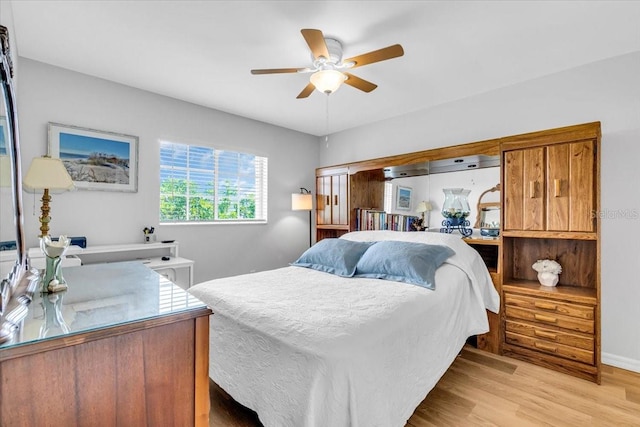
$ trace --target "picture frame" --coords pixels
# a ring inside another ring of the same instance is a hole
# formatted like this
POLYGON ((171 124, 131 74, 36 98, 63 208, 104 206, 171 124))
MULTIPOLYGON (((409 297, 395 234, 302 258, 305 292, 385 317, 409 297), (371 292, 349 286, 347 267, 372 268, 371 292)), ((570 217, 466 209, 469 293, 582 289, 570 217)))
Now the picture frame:
POLYGON ((48 154, 52 157, 61 158, 77 189, 131 192, 138 192, 138 150, 139 140, 137 136, 129 135, 50 122, 48 126, 48 154))
POLYGON ((408 187, 401 186, 397 186, 396 197, 396 210, 402 210, 407 211, 411 209, 412 192, 412 188, 408 187))
POLYGON ((8 132, 7 125, 8 127, 7 121, 5 116, 0 116, 0 156, 8 156, 8 132))

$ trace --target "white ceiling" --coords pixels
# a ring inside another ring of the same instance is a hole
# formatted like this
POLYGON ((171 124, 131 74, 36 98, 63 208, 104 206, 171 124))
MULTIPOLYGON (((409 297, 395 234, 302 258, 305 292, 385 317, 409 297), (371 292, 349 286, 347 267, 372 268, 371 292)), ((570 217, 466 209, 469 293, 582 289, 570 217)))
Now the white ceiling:
POLYGON ((355 127, 496 89, 614 56, 640 51, 640 1, 243 1, 15 1, 11 4, 18 55, 234 114, 319 136, 355 127), (329 96, 316 92, 306 99, 295 98, 308 82, 308 74, 250 75, 251 68, 281 68, 310 66, 310 52, 299 30, 313 27, 343 42, 345 58, 399 43, 404 47, 405 56, 355 69, 351 72, 380 86, 368 95, 347 85, 329 96))

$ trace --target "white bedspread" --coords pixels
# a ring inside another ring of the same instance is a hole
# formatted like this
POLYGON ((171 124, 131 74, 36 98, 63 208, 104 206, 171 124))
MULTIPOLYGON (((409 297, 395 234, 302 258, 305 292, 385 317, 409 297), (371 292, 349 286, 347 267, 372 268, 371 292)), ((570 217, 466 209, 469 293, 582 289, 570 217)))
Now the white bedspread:
POLYGON ((372 279, 345 278, 300 267, 290 267, 206 282, 192 287, 189 291, 212 308, 210 343, 210 377, 240 403, 256 411, 265 426, 281 427, 402 426, 453 361, 468 336, 488 331, 485 307, 497 311, 497 294, 483 272, 462 259, 466 255, 458 253, 436 271, 436 291, 404 283, 372 279))

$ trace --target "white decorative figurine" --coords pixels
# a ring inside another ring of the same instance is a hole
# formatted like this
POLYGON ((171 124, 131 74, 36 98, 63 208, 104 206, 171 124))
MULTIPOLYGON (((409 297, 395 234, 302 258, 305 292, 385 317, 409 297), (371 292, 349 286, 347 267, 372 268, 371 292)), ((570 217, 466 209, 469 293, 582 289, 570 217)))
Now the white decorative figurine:
POLYGON ((45 272, 42 284, 42 292, 47 293, 53 293, 69 289, 66 282, 62 276, 61 267, 62 258, 69 246, 70 240, 65 236, 60 236, 58 241, 52 241, 50 236, 46 235, 40 239, 40 245, 41 249, 46 256, 46 265, 45 272))
POLYGON ((546 260, 539 260, 534 263, 532 267, 534 270, 538 272, 537 277, 541 285, 545 286, 552 287, 556 286, 559 280, 559 275, 562 271, 562 268, 560 264, 554 260, 544 259, 546 260))

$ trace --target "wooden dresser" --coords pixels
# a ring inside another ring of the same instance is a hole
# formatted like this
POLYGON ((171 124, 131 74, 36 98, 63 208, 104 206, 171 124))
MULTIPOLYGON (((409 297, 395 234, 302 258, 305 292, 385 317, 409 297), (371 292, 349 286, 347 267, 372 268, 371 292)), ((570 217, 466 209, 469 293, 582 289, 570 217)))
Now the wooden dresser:
POLYGON ((95 425, 150 426, 168 425, 205 427, 209 425, 208 330, 210 310, 201 302, 162 276, 137 261, 62 268, 70 290, 54 294, 36 294, 29 308, 29 313, 13 341, 0 346, 0 426, 72 426, 95 425))

